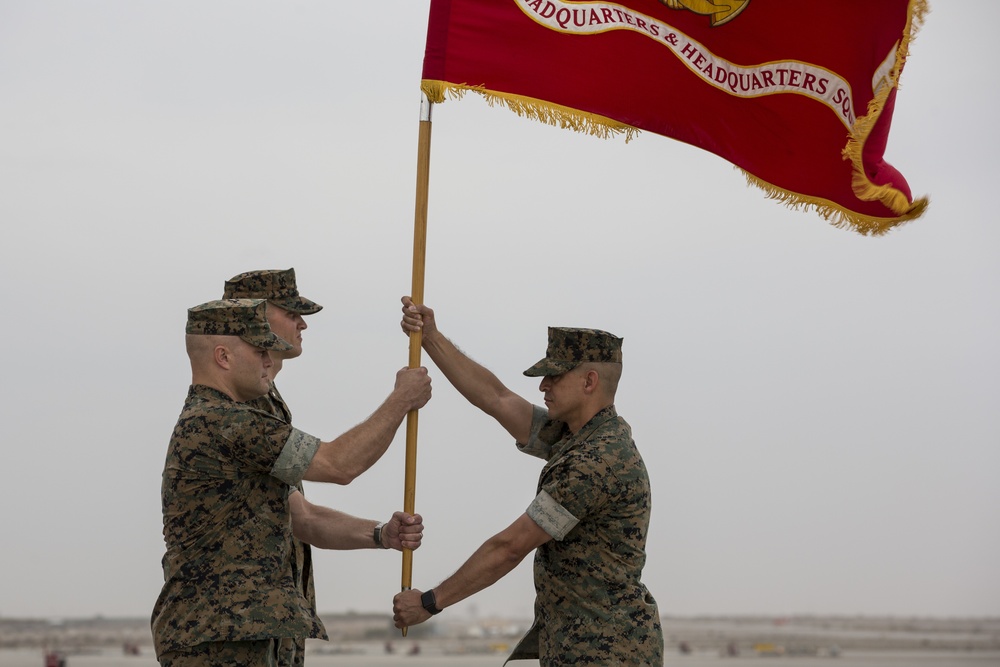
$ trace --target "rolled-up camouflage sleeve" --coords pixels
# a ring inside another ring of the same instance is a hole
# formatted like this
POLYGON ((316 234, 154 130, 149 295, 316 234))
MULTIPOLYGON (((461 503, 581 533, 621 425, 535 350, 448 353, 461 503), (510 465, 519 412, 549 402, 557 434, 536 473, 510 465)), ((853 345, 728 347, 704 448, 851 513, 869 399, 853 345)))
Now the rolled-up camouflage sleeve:
POLYGON ((270 473, 273 476, 291 486, 296 486, 302 481, 303 477, 319 447, 320 439, 292 427, 289 436, 270 473))
POLYGON ((549 419, 547 410, 539 406, 533 406, 531 429, 527 443, 516 442, 516 445, 521 452, 543 459, 547 461, 553 445, 565 435, 565 423, 549 419))
POLYGON ((526 512, 530 518, 555 540, 562 540, 580 521, 551 497, 546 491, 542 489, 529 506, 526 512))

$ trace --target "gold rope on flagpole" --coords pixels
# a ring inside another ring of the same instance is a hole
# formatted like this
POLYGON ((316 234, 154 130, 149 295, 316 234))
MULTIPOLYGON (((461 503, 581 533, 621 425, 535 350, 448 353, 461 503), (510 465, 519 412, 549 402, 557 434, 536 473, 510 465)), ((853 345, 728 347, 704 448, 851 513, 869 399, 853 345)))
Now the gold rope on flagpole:
MULTIPOLYGON (((421 93, 414 228, 411 299, 414 304, 423 304, 430 159, 431 129, 431 116, 432 104, 425 93, 421 93)), ((406 452, 404 482, 404 512, 415 514, 415 498, 418 410, 412 410, 407 414, 406 433, 406 452)), ((420 331, 410 332, 409 349, 409 368, 420 367, 422 335, 420 331)), ((406 591, 412 589, 412 549, 402 549, 402 576, 401 590, 406 591)), ((407 636, 407 627, 402 627, 402 636, 407 636)))

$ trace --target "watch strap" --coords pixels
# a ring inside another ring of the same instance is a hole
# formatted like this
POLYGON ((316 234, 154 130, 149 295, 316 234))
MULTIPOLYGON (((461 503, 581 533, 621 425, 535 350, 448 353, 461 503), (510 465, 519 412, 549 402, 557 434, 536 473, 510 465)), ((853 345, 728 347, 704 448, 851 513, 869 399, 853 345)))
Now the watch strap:
POLYGON ((432 588, 421 595, 421 603, 424 609, 432 615, 435 615, 443 611, 436 606, 436 597, 432 588))
POLYGON ((382 538, 382 532, 385 524, 382 522, 380 522, 375 525, 373 533, 373 539, 378 549, 379 548, 384 549, 389 548, 384 545, 382 538))

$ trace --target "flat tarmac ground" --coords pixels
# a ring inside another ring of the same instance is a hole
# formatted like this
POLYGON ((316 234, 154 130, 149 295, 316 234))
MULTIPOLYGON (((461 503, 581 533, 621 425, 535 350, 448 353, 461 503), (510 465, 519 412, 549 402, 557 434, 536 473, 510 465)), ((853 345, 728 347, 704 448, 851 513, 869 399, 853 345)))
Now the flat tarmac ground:
MULTIPOLYGON (((695 653, 687 655, 667 654, 665 667, 738 667, 743 664, 758 667, 1000 667, 1000 652, 982 651, 956 652, 916 651, 912 652, 875 651, 871 652, 846 652, 835 658, 786 656, 770 657, 751 654, 725 658, 713 653, 695 653)), ((506 655, 497 653, 482 655, 448 655, 427 650, 418 655, 398 654, 339 654, 307 656, 306 664, 310 667, 502 667, 506 655)), ((66 667, 156 667, 158 663, 151 653, 138 656, 125 656, 116 651, 67 656, 66 667)), ((0 667, 45 667, 43 651, 35 649, 18 649, 14 650, 0 650, 0 667)), ((509 667, 537 667, 538 661, 514 661, 509 667)))

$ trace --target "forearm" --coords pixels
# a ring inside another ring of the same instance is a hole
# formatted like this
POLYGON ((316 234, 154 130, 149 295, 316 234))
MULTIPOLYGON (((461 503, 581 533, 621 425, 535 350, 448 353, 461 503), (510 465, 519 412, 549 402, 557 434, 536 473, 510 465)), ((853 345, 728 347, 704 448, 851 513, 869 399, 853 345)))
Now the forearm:
POLYGON ((408 411, 408 404, 393 392, 374 413, 365 420, 330 442, 322 442, 304 478, 311 481, 327 481, 339 484, 348 484, 371 467, 387 450, 408 411))
POLYGON ((425 335, 422 341, 422 346, 440 370, 454 387, 468 400, 474 405, 487 412, 490 405, 495 404, 498 397, 507 389, 492 372, 470 358, 441 333, 436 330, 425 335))
POLYGON ((489 370, 469 357, 436 329, 423 336, 422 346, 438 368, 455 388, 473 405, 494 418, 519 441, 526 440, 530 432, 532 407, 529 402, 514 394, 489 370))
POLYGON ((308 520, 295 521, 293 515, 293 532, 296 538, 315 547, 323 549, 342 550, 377 548, 373 538, 374 528, 378 521, 356 517, 325 507, 313 506, 310 513, 308 520))
MULTIPOLYGON (((525 513, 506 529, 488 540, 460 567, 458 571, 433 589, 436 604, 439 609, 444 609, 490 586, 515 568, 527 554, 552 538, 525 513)), ((400 628, 420 623, 430 618, 430 614, 422 605, 422 593, 419 589, 403 590, 393 598, 394 625, 400 628)))
POLYGON ((525 513, 513 522, 510 526, 488 540, 451 576, 434 589, 438 607, 442 609, 458 602, 492 585, 516 567, 531 551, 553 539, 525 513))
POLYGON ((477 593, 494 584, 515 568, 523 559, 526 554, 513 548, 513 544, 504 541, 501 533, 488 540, 453 574, 434 588, 437 606, 443 609, 477 593))

